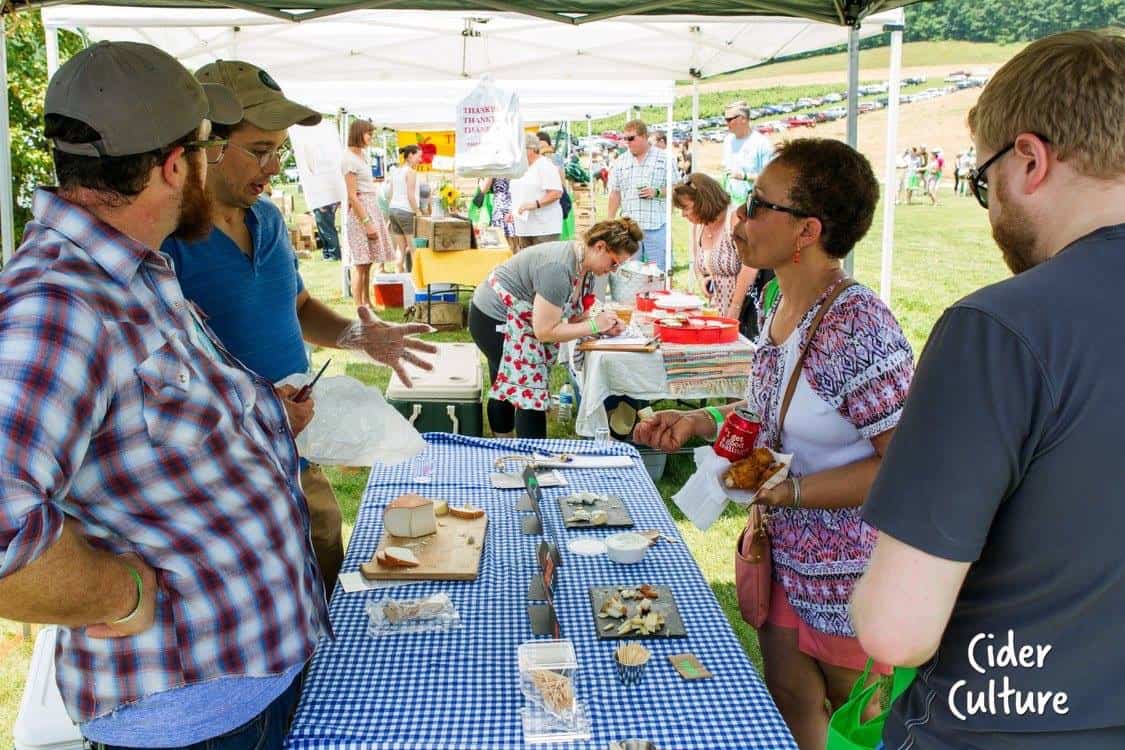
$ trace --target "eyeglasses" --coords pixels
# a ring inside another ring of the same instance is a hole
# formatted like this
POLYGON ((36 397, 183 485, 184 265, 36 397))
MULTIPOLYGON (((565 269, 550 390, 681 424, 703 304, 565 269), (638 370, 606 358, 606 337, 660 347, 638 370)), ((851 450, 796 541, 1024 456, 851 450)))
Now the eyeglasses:
POLYGON ((638 135, 627 135, 622 137, 622 141, 623 140, 630 143, 640 136, 638 135))
POLYGON ((225 146, 230 142, 226 139, 216 138, 204 140, 191 141, 181 144, 185 150, 192 150, 203 149, 207 164, 216 164, 222 161, 223 155, 225 151, 225 146))
POLYGON ((982 208, 988 209, 988 179, 986 173, 988 168, 1015 147, 1014 141, 997 152, 979 167, 970 170, 969 177, 970 190, 982 208))
MULTIPOLYGON (((988 209, 988 180, 986 172, 991 165, 996 162, 1015 147, 1014 141, 998 151, 990 158, 978 167, 970 170, 969 177, 969 186, 972 193, 982 208, 988 209)), ((1045 143, 1050 142, 1047 138, 1034 134, 1045 143)))
POLYGON ((759 207, 778 212, 786 213, 799 218, 819 218, 812 214, 795 209, 795 208, 772 203, 765 201, 756 194, 752 193, 748 198, 745 204, 746 217, 750 219, 754 218, 756 210, 759 207))
POLYGON ((729 124, 735 120, 739 119, 743 115, 739 114, 734 116, 728 117, 724 117, 725 123, 729 124))
POLYGON ((232 146, 242 151, 253 158, 261 169, 266 169, 270 164, 272 160, 276 158, 279 165, 283 165, 288 159, 293 151, 287 146, 280 146, 276 148, 264 150, 252 150, 232 142, 228 142, 223 146, 224 152, 227 146, 232 146))

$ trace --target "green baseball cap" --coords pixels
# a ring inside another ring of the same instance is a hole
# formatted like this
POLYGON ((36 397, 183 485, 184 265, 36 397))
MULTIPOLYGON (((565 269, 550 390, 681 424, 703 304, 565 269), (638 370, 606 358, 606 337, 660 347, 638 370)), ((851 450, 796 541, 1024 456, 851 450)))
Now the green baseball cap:
POLYGON ((72 118, 88 125, 99 134, 100 140, 76 144, 55 139, 51 146, 62 152, 84 156, 125 156, 150 152, 163 148, 197 128, 205 118, 223 124, 233 124, 242 120, 242 111, 234 94, 223 86, 201 84, 172 56, 153 46, 144 43, 102 41, 80 51, 59 68, 48 83, 43 112, 72 118))
POLYGON ((196 71, 196 79, 205 84, 221 84, 233 91, 243 109, 243 119, 262 130, 271 131, 285 130, 293 125, 312 126, 318 124, 322 118, 321 114, 312 109, 287 99, 278 83, 265 71, 246 62, 220 60, 207 64, 196 71))

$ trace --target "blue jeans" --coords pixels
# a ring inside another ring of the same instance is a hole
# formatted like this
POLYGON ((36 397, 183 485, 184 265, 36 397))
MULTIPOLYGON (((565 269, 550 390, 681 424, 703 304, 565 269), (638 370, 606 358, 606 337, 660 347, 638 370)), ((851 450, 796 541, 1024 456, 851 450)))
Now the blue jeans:
POLYGON ((654 262, 662 271, 667 272, 665 257, 665 247, 667 231, 667 224, 656 229, 644 229, 644 237, 641 244, 641 262, 654 262))
POLYGON ((334 203, 329 205, 314 209, 314 215, 318 234, 321 240, 323 258, 337 260, 341 259, 341 252, 338 234, 335 224, 335 215, 340 203, 334 203))
MULTIPOLYGON (((288 689, 256 717, 245 724, 222 735, 181 748, 168 748, 164 750, 282 750, 292 716, 299 698, 302 678, 299 674, 288 689)), ((87 745, 92 750, 130 750, 129 748, 93 742, 87 745)))

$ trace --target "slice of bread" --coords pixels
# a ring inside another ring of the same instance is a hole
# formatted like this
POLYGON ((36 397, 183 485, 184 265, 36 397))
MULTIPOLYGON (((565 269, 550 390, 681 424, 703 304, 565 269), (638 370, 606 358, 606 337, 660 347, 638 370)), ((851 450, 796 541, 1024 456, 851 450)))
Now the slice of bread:
POLYGON ((404 547, 390 546, 382 550, 386 565, 393 567, 418 567, 420 563, 413 551, 404 547))

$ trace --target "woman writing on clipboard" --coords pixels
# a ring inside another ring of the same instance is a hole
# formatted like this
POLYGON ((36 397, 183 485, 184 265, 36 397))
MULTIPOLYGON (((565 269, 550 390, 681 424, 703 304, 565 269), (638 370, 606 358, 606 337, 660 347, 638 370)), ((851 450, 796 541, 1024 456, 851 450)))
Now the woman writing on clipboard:
POLYGON ((624 326, 613 312, 605 311, 591 318, 587 313, 593 302, 593 278, 609 273, 636 253, 644 234, 633 219, 623 218, 596 223, 581 241, 548 242, 528 247, 495 269, 487 281, 476 289, 469 312, 470 335, 488 360, 492 386, 487 408, 490 427, 496 437, 510 436, 514 430, 519 438, 545 438, 547 427, 547 411, 550 407, 549 368, 554 364, 560 343, 592 335, 620 333, 624 326))

